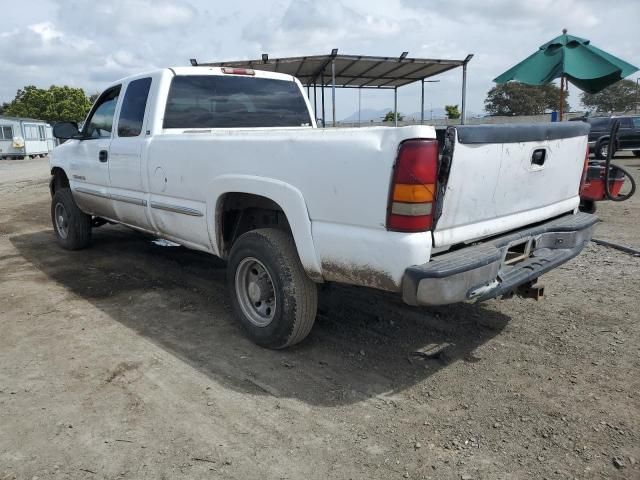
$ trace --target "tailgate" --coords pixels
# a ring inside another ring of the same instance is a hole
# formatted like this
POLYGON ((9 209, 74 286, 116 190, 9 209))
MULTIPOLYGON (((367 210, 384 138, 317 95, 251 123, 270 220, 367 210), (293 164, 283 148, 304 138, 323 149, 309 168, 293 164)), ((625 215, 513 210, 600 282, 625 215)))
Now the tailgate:
POLYGON ((556 216, 574 209, 579 205, 579 188, 584 165, 589 125, 584 122, 462 126, 448 128, 441 166, 444 176, 439 195, 439 215, 434 232, 434 246, 442 247, 495 235, 556 216))

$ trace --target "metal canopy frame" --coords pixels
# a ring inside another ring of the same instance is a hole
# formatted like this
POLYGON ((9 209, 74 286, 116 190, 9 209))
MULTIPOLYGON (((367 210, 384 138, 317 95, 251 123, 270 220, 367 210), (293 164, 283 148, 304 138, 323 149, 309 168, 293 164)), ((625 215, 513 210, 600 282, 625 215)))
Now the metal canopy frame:
MULTIPOLYGON (((422 82, 421 97, 422 112, 421 124, 424 120, 424 83, 432 81, 425 79, 462 66, 461 123, 466 122, 466 87, 467 65, 474 54, 470 54, 463 60, 408 58, 408 52, 404 52, 398 57, 384 57, 338 54, 338 49, 333 49, 330 55, 276 58, 270 59, 268 54, 262 54, 261 59, 203 63, 198 63, 195 59, 191 59, 191 64, 197 66, 246 68, 287 74, 297 77, 307 89, 308 98, 313 87, 314 98, 313 102, 315 114, 317 118, 317 88, 321 89, 321 111, 322 127, 326 126, 324 92, 326 87, 331 87, 332 107, 332 125, 336 127, 335 108, 335 88, 344 88, 394 90, 394 125, 397 126, 397 88, 420 81, 422 82)), ((359 113, 360 117, 360 93, 359 95, 359 113)))

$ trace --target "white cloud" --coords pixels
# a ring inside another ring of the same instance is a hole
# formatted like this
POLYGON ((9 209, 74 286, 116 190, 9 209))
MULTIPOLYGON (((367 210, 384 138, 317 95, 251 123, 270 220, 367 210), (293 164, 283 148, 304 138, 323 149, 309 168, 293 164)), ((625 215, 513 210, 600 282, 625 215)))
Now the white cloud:
POLYGON ((54 40, 61 39, 63 36, 62 32, 58 31, 55 27, 51 22, 43 22, 27 26, 27 28, 33 32, 38 34, 42 39, 44 43, 50 43, 54 40))
MULTIPOLYGON (((29 84, 45 87, 55 83, 80 86, 90 93, 123 76, 155 67, 188 64, 189 57, 204 61, 257 58, 265 51, 272 57, 326 53, 337 47, 341 53, 392 56, 408 49, 410 56, 438 58, 464 58, 468 52, 476 54, 469 66, 469 110, 481 112, 486 93, 493 85, 491 80, 566 28, 574 35, 589 38, 596 45, 634 64, 640 64, 640 45, 636 40, 636 25, 640 12, 639 0, 621 0, 603 5, 600 0, 449 0, 445 2, 431 2, 423 0, 294 0, 214 2, 207 0, 113 0, 106 2, 91 0, 30 0, 28 16, 19 2, 3 5, 3 22, 0 26, 0 101, 10 101, 17 89, 29 84)), ((446 104, 460 103, 461 71, 455 70, 438 77, 442 82, 427 84, 427 103, 439 108, 446 104)), ((415 85, 399 89, 400 111, 411 112, 419 110, 419 87, 415 85)), ((393 105, 390 92, 366 91, 362 93, 363 107, 379 109, 393 105)), ((357 106, 357 92, 338 91, 338 118, 348 116, 357 106)), ((577 107, 579 93, 572 87, 570 100, 577 107)))
POLYGON ((399 36, 402 32, 400 23, 390 18, 357 11, 338 0, 327 2, 319 2, 311 0, 292 1, 284 10, 273 10, 267 20, 261 15, 256 16, 243 30, 243 39, 255 43, 261 51, 277 51, 279 55, 303 55, 311 53, 326 52, 335 46, 360 43, 364 44, 373 41, 383 41, 387 38, 399 36))

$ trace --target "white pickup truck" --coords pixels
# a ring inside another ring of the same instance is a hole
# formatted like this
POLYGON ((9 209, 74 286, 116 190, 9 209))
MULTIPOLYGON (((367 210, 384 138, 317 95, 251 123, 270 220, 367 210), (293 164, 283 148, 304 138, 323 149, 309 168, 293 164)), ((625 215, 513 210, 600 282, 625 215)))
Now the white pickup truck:
POLYGON ((589 240, 596 217, 578 212, 580 183, 584 172, 588 125, 580 121, 554 124, 451 126, 439 146, 433 126, 318 129, 310 105, 298 80, 288 75, 235 68, 182 67, 157 70, 119 80, 102 93, 93 106, 80 132, 74 123, 57 123, 54 134, 65 142, 54 150, 50 159, 53 228, 58 241, 67 250, 87 247, 94 227, 113 221, 228 260, 228 280, 234 311, 250 337, 259 345, 281 349, 305 339, 316 317, 317 283, 339 282, 396 292, 410 305, 438 305, 531 292, 537 277, 577 255, 589 240))

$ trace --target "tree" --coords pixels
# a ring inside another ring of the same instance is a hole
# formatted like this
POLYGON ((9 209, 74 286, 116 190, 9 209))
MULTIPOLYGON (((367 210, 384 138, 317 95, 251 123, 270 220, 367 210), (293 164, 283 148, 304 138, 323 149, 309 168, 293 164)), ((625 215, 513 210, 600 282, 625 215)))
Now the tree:
POLYGON ((41 89, 31 85, 18 90, 15 98, 7 106, 4 110, 5 115, 42 119, 48 122, 69 121, 80 121, 84 119, 91 106, 83 90, 79 88, 52 85, 49 89, 41 89))
POLYGON ((458 108, 458 105, 445 105, 445 110, 449 119, 456 119, 460 118, 461 114, 458 108))
MULTIPOLYGON (((559 110, 560 88, 553 84, 548 84, 540 86, 534 86, 516 82, 511 82, 497 85, 489 91, 485 100, 485 110, 491 115, 502 115, 506 116, 521 115, 535 115, 544 114, 546 110, 559 110)), ((567 99, 569 93, 565 91, 563 111, 569 111, 569 105, 567 99)))
POLYGON ((624 79, 614 84, 595 94, 584 92, 581 95, 581 102, 589 111, 608 112, 625 112, 636 108, 635 103, 638 98, 638 87, 636 82, 624 79))
POLYGON ((92 106, 100 95, 100 92, 95 92, 89 96, 88 99, 91 105, 92 103, 92 106))
MULTIPOLYGON (((383 122, 390 122, 394 121, 394 115, 393 111, 389 111, 385 116, 383 119, 383 122)), ((402 121, 404 117, 402 116, 400 112, 397 112, 397 119, 398 121, 402 121)))

